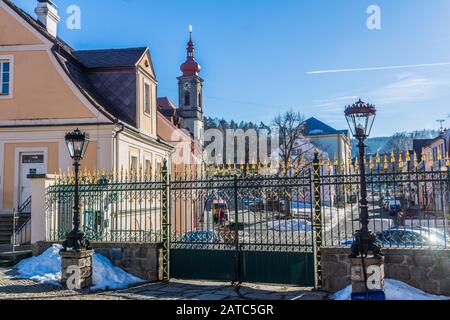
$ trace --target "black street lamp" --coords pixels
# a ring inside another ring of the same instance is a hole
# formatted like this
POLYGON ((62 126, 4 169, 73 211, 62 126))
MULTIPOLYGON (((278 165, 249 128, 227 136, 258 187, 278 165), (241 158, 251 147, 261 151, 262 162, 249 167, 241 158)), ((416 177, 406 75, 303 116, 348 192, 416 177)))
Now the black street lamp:
POLYGON ((83 158, 86 152, 89 142, 89 135, 86 133, 82 133, 78 128, 76 130, 65 135, 65 139, 70 155, 73 160, 73 164, 75 171, 74 199, 73 216, 73 230, 68 234, 63 246, 63 251, 71 250, 78 251, 81 249, 91 249, 89 241, 85 239, 83 232, 80 231, 79 202, 79 172, 80 162, 83 158))
POLYGON ((364 141, 370 134, 376 115, 376 106, 359 101, 352 105, 345 108, 345 115, 351 131, 353 135, 359 142, 359 150, 360 182, 361 197, 360 206, 360 216, 361 230, 355 231, 355 241, 353 244, 351 249, 352 253, 350 258, 367 257, 370 251, 376 257, 382 257, 380 246, 377 243, 377 238, 375 234, 368 229, 369 219, 367 194, 365 159, 365 146, 364 141))

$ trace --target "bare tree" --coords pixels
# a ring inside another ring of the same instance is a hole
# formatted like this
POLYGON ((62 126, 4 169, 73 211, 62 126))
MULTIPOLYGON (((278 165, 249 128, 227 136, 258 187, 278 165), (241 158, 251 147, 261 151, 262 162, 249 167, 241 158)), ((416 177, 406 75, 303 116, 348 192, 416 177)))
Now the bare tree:
POLYGON ((301 155, 296 152, 299 147, 298 142, 304 140, 304 134, 306 127, 304 120, 304 117, 301 113, 290 110, 286 112, 275 117, 272 122, 272 125, 278 130, 280 139, 280 156, 281 160, 286 168, 291 161, 296 161, 301 155))

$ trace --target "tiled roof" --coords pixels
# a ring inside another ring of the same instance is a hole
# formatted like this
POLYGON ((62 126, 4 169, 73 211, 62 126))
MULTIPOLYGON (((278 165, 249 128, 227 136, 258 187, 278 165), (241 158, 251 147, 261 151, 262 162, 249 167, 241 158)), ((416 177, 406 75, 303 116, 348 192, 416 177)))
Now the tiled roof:
POLYGON ((147 49, 145 46, 140 48, 113 49, 91 50, 85 50, 73 51, 72 54, 81 64, 87 68, 107 68, 130 67, 135 67, 146 51, 147 49))
POLYGON ((157 104, 160 109, 164 109, 173 110, 177 109, 177 108, 168 97, 160 97, 158 98, 157 99, 157 104))
POLYGON ((348 134, 348 130, 337 130, 333 128, 319 120, 313 117, 311 118, 310 118, 305 121, 306 127, 305 135, 312 136, 324 135, 335 134, 348 134))

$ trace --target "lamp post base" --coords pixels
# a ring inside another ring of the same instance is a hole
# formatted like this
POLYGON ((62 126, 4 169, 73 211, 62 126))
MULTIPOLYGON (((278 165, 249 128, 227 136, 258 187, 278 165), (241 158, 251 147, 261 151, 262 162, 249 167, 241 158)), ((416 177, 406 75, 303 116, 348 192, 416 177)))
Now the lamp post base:
POLYGON ((381 246, 378 244, 377 237, 373 232, 369 231, 361 230, 355 231, 355 240, 351 247, 351 255, 348 257, 352 259, 359 257, 367 258, 370 252, 376 258, 380 259, 384 256, 381 252, 381 246))
POLYGON ((92 247, 89 241, 85 238, 84 233, 80 231, 72 230, 68 235, 66 239, 63 244, 63 247, 62 252, 73 251, 87 250, 91 250, 93 248, 92 247))
POLYGON ((73 290, 82 290, 91 287, 93 284, 93 266, 92 262, 94 251, 82 249, 78 251, 72 251, 60 252, 61 260, 61 282, 66 289, 73 290))
POLYGON ((351 267, 351 271, 352 291, 354 295, 362 295, 374 292, 383 292, 385 288, 385 279, 384 262, 384 258, 379 258, 373 257, 365 259, 359 258, 350 259, 351 267))

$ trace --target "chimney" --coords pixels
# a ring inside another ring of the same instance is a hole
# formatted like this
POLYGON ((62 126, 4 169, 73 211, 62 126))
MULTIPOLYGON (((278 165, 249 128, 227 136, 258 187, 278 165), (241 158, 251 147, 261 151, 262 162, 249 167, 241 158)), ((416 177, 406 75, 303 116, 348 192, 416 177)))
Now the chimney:
POLYGON ((36 16, 37 14, 38 21, 42 23, 50 34, 55 37, 57 36, 57 27, 59 20, 60 22, 60 17, 58 16, 57 7, 51 0, 38 0, 38 4, 35 10, 36 16))

